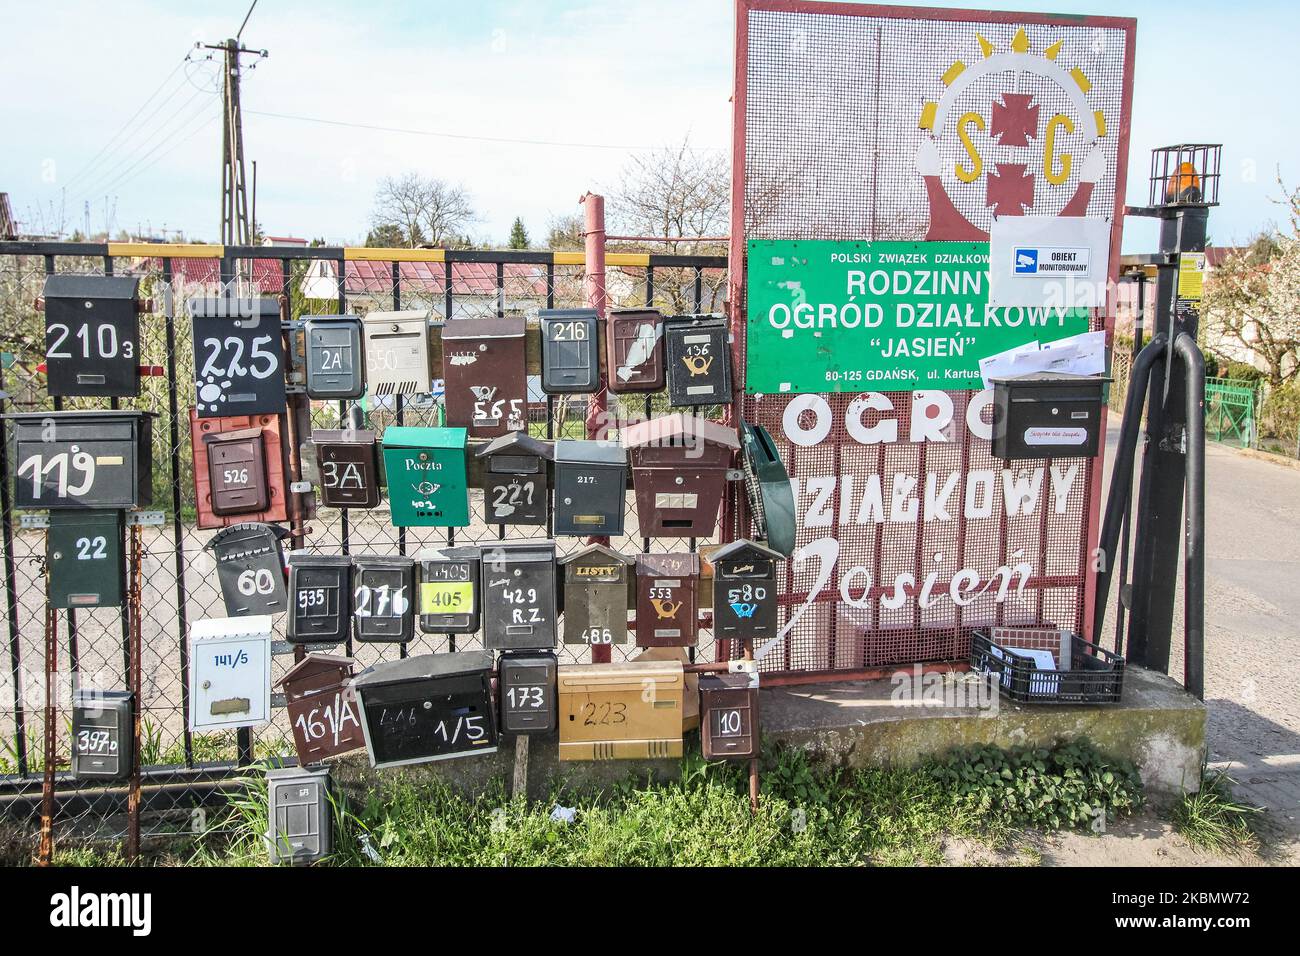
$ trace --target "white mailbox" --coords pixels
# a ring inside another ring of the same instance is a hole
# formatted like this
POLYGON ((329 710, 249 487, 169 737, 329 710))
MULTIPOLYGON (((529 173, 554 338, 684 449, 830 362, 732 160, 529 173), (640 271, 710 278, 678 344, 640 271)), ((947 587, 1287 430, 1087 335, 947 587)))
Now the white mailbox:
POLYGON ((234 618, 198 620, 191 626, 189 638, 190 682, 189 691, 190 707, 189 726, 190 731, 207 731, 259 725, 269 722, 271 699, 271 647, 273 620, 269 614, 234 618))

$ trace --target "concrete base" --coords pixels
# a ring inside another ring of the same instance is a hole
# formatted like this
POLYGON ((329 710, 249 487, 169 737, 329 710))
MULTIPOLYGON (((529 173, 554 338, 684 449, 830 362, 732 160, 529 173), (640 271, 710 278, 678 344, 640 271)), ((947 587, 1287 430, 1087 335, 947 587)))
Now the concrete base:
MULTIPOLYGON (((901 689, 897 680, 765 688, 761 693, 761 723, 764 739, 806 749, 828 763, 847 766, 910 766, 958 746, 987 743, 1003 746, 1047 746, 1081 736, 1091 739, 1101 751, 1136 763, 1150 798, 1159 803, 1198 788, 1205 751, 1206 707, 1168 677, 1131 666, 1127 668, 1121 704, 1091 707, 1023 706, 1000 701, 994 706, 977 706, 975 677, 963 673, 913 675, 922 699, 935 698, 937 703, 912 704, 894 699, 901 689), (953 706, 956 699, 968 699, 972 706, 953 706)), ((357 796, 374 786, 381 789, 400 776, 417 781, 442 780, 469 796, 510 788, 515 762, 515 741, 507 737, 496 754, 379 771, 371 770, 363 752, 336 760, 333 778, 346 790, 357 796)), ((559 762, 554 737, 530 740, 527 793, 531 799, 548 798, 562 785, 584 792, 603 790, 629 778, 663 781, 680 778, 679 760, 559 762)), ((686 752, 698 751, 698 734, 686 737, 686 752)))

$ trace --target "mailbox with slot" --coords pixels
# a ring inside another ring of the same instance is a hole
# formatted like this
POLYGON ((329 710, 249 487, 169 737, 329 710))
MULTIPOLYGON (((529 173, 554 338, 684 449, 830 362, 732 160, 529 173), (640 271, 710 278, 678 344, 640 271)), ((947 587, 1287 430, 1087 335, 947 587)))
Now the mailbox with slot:
POLYGON ((496 649, 547 649, 555 646, 557 637, 557 595, 555 571, 555 544, 549 540, 521 540, 486 543, 481 546, 484 647, 496 649))
POLYGON ((480 625, 480 553, 477 547, 458 547, 460 548, 426 549, 420 553, 420 578, 419 609, 421 630, 425 633, 476 633, 480 625))
POLYGON ((361 642, 408 642, 414 638, 414 606, 415 580, 413 558, 397 556, 357 556, 353 558, 353 609, 354 637, 361 642))
POLYGON ((254 522, 228 526, 217 533, 205 546, 213 555, 227 615, 233 617, 284 612, 288 606, 282 541, 289 532, 280 526, 254 522))
POLYGON ((272 415, 239 416, 224 418, 199 418, 192 409, 190 422, 198 528, 206 529, 251 521, 275 522, 287 520, 285 475, 280 416, 272 415))
POLYGON ((682 757, 684 672, 681 661, 668 661, 640 661, 615 664, 563 665, 558 670, 559 719, 559 760, 592 760, 682 757))
POLYGON ((283 413, 286 409, 286 375, 279 299, 273 298, 216 297, 189 300, 188 307, 192 317, 197 417, 202 418, 283 413))
POLYGON ((372 767, 397 766, 470 755, 496 752, 498 740, 497 726, 490 691, 491 652, 473 651, 424 655, 374 665, 356 677, 352 685, 359 704, 366 743, 372 767))
POLYGON ((1105 384, 1111 379, 1098 376, 1040 372, 1021 376, 993 379, 994 390, 991 449, 993 456, 1003 460, 1096 457, 1099 449, 1105 384))
POLYGON ((328 507, 367 509, 376 507, 380 501, 378 457, 378 447, 374 430, 348 428, 344 429, 317 429, 312 432, 312 440, 317 462, 322 503, 328 507))
POLYGON ((541 388, 545 393, 552 394, 595 392, 599 387, 598 313, 595 309, 540 310, 538 314, 541 328, 542 358, 541 388))
POLYGON ((581 440, 560 440, 555 443, 555 506, 554 529, 556 535, 590 536, 617 536, 623 534, 628 472, 626 451, 616 443, 581 440))
POLYGON ((103 691, 79 689, 74 694, 72 713, 72 775, 77 780, 124 780, 130 776, 134 758, 133 743, 134 697, 130 692, 107 690, 103 691))
POLYGON ((274 768, 267 771, 268 827, 264 839, 271 863, 305 864, 327 857, 332 848, 332 828, 329 768, 274 768))
POLYGON ((356 704, 347 686, 352 677, 355 662, 352 658, 309 652, 288 671, 276 685, 283 690, 296 750, 300 764, 315 763, 339 754, 362 748, 365 744, 356 704))
POLYGON ((442 326, 443 368, 447 425, 467 427, 472 438, 488 438, 527 429, 527 390, 525 334, 526 324, 523 318, 491 318, 454 319, 442 326))
POLYGON ((196 620, 190 628, 189 643, 190 678, 189 694, 190 706, 189 729, 196 732, 255 726, 268 722, 270 717, 272 617, 267 614, 246 617, 196 620))
POLYGON ((706 558, 713 570, 714 639, 768 639, 777 634, 778 594, 776 571, 782 556, 773 549, 746 539, 740 539, 717 548, 706 558))
POLYGON ((500 724, 502 733, 539 735, 553 733, 557 725, 556 681, 557 661, 555 653, 550 651, 503 652, 499 662, 498 695, 500 707, 500 724))
POLYGON ((125 566, 123 558, 124 512, 120 510, 78 512, 55 511, 50 513, 47 539, 48 600, 52 608, 121 607, 124 592, 125 566))
POLYGON ((396 526, 426 526, 459 527, 469 524, 467 484, 466 428, 391 426, 383 434, 383 452, 392 524, 396 526))
POLYGON ((701 418, 675 413, 634 424, 622 430, 622 440, 631 460, 640 532, 644 537, 713 537, 730 467, 739 443, 736 430, 701 418))
POLYGON ((432 378, 429 345, 429 310, 406 310, 391 312, 369 312, 363 320, 364 331, 366 378, 372 396, 410 395, 428 392, 432 378))
POLYGON ((701 675, 699 682, 701 743, 705 760, 724 759, 743 759, 757 757, 759 753, 758 676, 756 671, 701 675))
POLYGON ((13 436, 16 466, 14 507, 21 509, 126 509, 146 507, 152 503, 152 413, 140 411, 77 411, 9 413, 3 417, 14 423, 13 436))
POLYGON ((549 496, 549 466, 553 456, 553 445, 530 436, 525 432, 512 432, 492 440, 478 450, 477 457, 483 459, 484 521, 488 524, 519 525, 544 525, 548 514, 549 496))
POLYGON ((321 400, 351 399, 361 396, 365 390, 364 363, 361 319, 354 315, 339 316, 319 316, 308 319, 303 325, 306 354, 306 391, 309 398, 321 400))
POLYGON ((593 544, 561 560, 564 571, 564 643, 596 646, 626 643, 628 631, 628 603, 632 578, 630 560, 609 547, 593 544))
POLYGON ((698 623, 698 603, 697 588, 700 569, 699 556, 694 553, 656 554, 639 554, 636 558, 637 589, 636 610, 636 645, 643 647, 687 647, 696 644, 698 623))
POLYGON ((675 406, 697 406, 729 403, 732 399, 731 387, 730 351, 726 319, 719 317, 686 315, 672 317, 667 320, 665 335, 669 404, 675 406))
POLYGON ((43 294, 45 319, 46 365, 46 388, 49 396, 132 397, 139 393, 139 351, 138 277, 109 276, 51 275, 46 278, 43 294))
POLYGON ((663 390, 665 382, 663 351, 663 315, 656 309, 617 309, 610 312, 606 342, 607 387, 612 392, 651 392, 663 390))
POLYGON ((289 555, 289 598, 291 607, 285 635, 290 642, 302 644, 311 643, 329 644, 343 642, 349 631, 352 558, 346 556, 300 552, 289 555))

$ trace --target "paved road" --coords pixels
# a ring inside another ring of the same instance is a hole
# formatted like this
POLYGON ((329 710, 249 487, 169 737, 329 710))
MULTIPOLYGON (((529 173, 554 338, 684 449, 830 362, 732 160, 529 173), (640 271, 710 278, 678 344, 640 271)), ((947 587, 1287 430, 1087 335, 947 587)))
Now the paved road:
MULTIPOLYGON (((1211 765, 1227 767, 1241 797, 1274 810, 1273 818, 1293 834, 1300 833, 1300 470, 1248 457, 1224 446, 1210 445, 1207 455, 1206 635, 1206 700, 1209 710, 1209 748, 1211 765)), ((1181 646, 1177 647, 1169 672, 1182 679, 1181 646)), ((1113 460, 1118 432, 1113 427, 1108 437, 1108 462, 1113 460)), ((1181 628, 1176 628, 1175 644, 1181 643, 1181 628)))

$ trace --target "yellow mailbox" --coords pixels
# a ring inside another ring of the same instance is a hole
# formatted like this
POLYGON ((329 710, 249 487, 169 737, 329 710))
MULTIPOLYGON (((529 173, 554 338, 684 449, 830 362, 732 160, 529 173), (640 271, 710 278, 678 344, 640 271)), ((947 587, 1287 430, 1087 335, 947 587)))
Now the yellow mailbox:
POLYGON ((563 665, 558 669, 559 721, 559 758, 563 760, 596 760, 682 757, 684 671, 681 661, 667 661, 640 661, 612 664, 563 665))

